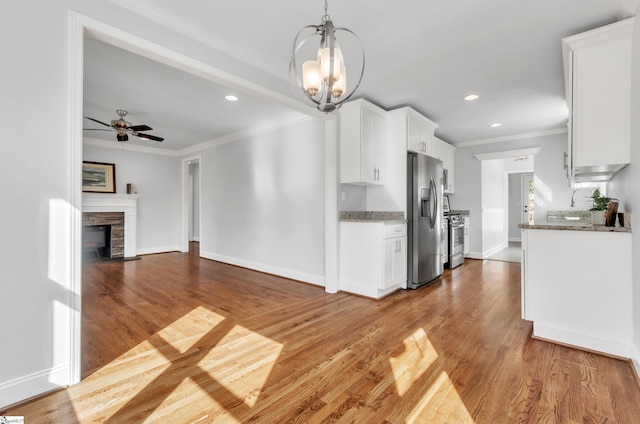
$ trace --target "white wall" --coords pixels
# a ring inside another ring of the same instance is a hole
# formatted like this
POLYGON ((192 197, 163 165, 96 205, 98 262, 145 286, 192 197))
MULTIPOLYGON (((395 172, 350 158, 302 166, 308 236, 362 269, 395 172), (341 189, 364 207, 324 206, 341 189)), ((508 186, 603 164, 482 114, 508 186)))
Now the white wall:
POLYGON ((83 149, 83 160, 112 163, 116 164, 116 193, 126 193, 126 183, 132 183, 139 197, 137 207, 137 229, 136 254, 145 254, 180 250, 181 196, 181 160, 173 156, 148 153, 126 150, 126 146, 120 145, 118 149, 84 144, 83 149))
MULTIPOLYGON (((1 232, 4 242, 0 247, 0 290, 3 302, 0 330, 3 346, 0 355, 0 407, 67 384, 77 377, 77 370, 71 369, 69 357, 77 351, 70 348, 71 325, 80 313, 75 307, 80 293, 71 291, 79 279, 79 226, 81 149, 78 136, 81 126, 81 113, 70 114, 81 93, 82 83, 80 75, 69 74, 82 68, 69 65, 77 53, 70 48, 70 10, 170 49, 286 96, 291 95, 288 82, 188 38, 142 16, 120 8, 116 3, 97 0, 55 0, 38 2, 35 14, 33 2, 5 2, 0 17, 0 39, 9 41, 2 43, 2 57, 21 59, 11 61, 11 66, 0 66, 0 115, 12 123, 3 127, 3 142, 0 157, 0 193, 5 204, 18 206, 4 209, 1 232)), ((149 245, 168 243, 150 236, 143 241, 149 245)), ((314 200, 322 198, 324 192, 314 193, 314 200)), ((308 209, 324 208, 317 202, 308 209)), ((305 263, 310 270, 317 268, 305 263)))
POLYGON ((201 256, 286 276, 315 284, 324 285, 324 213, 324 153, 325 131, 324 120, 310 119, 301 123, 233 142, 219 145, 201 152, 202 216, 201 241, 201 256))
POLYGON ((516 174, 509 174, 508 181, 508 235, 509 241, 519 241, 521 238, 521 231, 518 227, 522 220, 521 206, 522 202, 522 174, 518 173, 516 174))
POLYGON ((53 333, 58 323, 68 321, 71 293, 69 289, 70 273, 69 238, 71 210, 69 184, 71 165, 68 109, 67 22, 66 8, 59 1, 38 3, 36 12, 32 2, 11 2, 4 4, 0 19, 0 35, 5 66, 0 67, 0 115, 4 121, 0 159, 0 196, 4 199, 0 232, 4 242, 0 244, 0 290, 2 302, 0 365, 0 406, 35 394, 34 386, 43 391, 57 386, 66 374, 67 332, 53 333))
POLYGON ((481 221, 482 232, 482 257, 486 257, 506 247, 508 243, 507 236, 505 201, 505 176, 504 159, 481 160, 482 222, 481 221))
MULTIPOLYGON (((640 115, 640 21, 636 17, 632 44, 633 54, 632 61, 631 116, 636 118, 631 119, 631 164, 614 177, 609 185, 609 194, 620 200, 620 208, 635 215, 633 219, 632 250, 632 271, 634 318, 634 340, 635 350, 633 359, 637 372, 640 376, 640 230, 640 191, 637 186, 640 179, 640 119, 637 119, 640 115)), ((637 12, 640 13, 640 6, 637 12)))

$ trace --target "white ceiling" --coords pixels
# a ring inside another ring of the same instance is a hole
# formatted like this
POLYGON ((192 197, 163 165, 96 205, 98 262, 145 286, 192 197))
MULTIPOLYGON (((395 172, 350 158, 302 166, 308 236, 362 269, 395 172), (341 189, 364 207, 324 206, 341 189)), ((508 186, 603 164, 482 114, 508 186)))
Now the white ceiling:
MULTIPOLYGON (((397 0, 393 3, 376 0, 329 1, 329 13, 335 25, 348 28, 356 33, 364 44, 367 62, 363 82, 355 97, 364 97, 387 109, 409 105, 439 124, 436 135, 453 144, 556 130, 567 128, 560 38, 610 23, 635 14, 639 0, 548 0, 528 1, 502 0, 468 0, 442 1, 397 0), (463 96, 474 92, 481 97, 473 102, 464 102, 463 96), (502 122, 501 128, 490 128, 492 122, 502 122)), ((300 119, 305 115, 258 96, 239 93, 240 101, 231 103, 223 99, 231 90, 187 73, 92 39, 85 41, 85 115, 107 122, 117 117, 115 109, 129 110, 128 121, 153 127, 148 133, 164 137, 166 142, 158 143, 130 138, 130 143, 177 150, 251 128, 261 128, 288 120, 300 119)), ((200 41, 286 81, 293 39, 302 26, 321 23, 324 2, 320 0, 247 0, 223 3, 198 0, 110 0, 128 9, 200 41)), ((85 136, 115 141, 115 133, 99 131, 85 131, 85 136)), ((85 120, 85 128, 101 127, 85 120)))

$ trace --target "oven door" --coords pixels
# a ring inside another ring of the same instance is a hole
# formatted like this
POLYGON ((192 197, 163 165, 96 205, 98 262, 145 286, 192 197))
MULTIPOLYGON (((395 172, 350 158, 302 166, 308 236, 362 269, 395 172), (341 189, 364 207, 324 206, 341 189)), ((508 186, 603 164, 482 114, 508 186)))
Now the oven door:
POLYGON ((459 257, 463 256, 464 250, 464 222, 456 222, 454 223, 450 223, 449 245, 450 253, 450 260, 454 257, 459 257))

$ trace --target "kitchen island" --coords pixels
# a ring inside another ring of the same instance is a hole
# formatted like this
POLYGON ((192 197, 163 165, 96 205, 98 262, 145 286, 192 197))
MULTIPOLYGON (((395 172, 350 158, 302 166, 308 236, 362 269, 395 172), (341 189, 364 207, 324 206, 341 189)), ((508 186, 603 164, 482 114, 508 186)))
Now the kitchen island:
POLYGON ((633 337, 631 258, 631 227, 607 227, 581 223, 544 222, 531 225, 521 224, 522 234, 522 272, 521 276, 522 292, 522 318, 533 321, 533 336, 555 342, 611 355, 628 358, 632 357, 633 337))

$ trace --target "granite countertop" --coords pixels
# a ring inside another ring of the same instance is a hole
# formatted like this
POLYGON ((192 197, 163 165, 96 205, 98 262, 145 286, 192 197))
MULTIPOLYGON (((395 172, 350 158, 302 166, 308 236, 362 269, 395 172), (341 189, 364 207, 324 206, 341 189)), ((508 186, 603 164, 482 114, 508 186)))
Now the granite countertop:
POLYGON ((402 223, 406 222, 404 212, 380 211, 340 211, 340 221, 345 222, 367 222, 402 223))
POLYGON ((452 215, 469 216, 470 214, 469 210, 450 210, 449 212, 445 212, 444 214, 445 216, 452 215))
POLYGON ((597 225, 581 223, 556 222, 550 221, 552 222, 543 222, 532 224, 519 224, 518 227, 522 229, 533 229, 556 230, 586 231, 607 232, 631 232, 631 227, 610 227, 602 225, 597 225))

